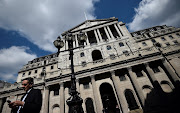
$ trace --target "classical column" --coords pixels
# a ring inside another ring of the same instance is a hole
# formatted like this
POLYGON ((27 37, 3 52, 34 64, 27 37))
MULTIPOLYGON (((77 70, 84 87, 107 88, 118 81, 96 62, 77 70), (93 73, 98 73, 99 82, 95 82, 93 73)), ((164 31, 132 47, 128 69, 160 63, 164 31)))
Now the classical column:
POLYGON ((124 97, 124 94, 121 88, 120 81, 119 77, 115 76, 115 71, 111 71, 112 79, 114 83, 115 88, 118 96, 119 100, 123 113, 128 113, 128 107, 126 101, 124 97))
POLYGON ((101 105, 100 101, 102 100, 99 100, 98 95, 98 91, 96 85, 95 78, 94 74, 92 77, 91 75, 91 80, 93 91, 94 99, 95 103, 96 107, 95 105, 97 113, 102 113, 102 107, 99 105, 101 105))
POLYGON ((125 35, 120 25, 117 23, 117 26, 120 30, 122 34, 123 37, 125 35))
POLYGON ((111 39, 106 27, 103 27, 106 34, 108 38, 109 41, 111 39))
POLYGON ((108 25, 107 28, 107 29, 110 34, 111 38, 114 39, 114 37, 108 25))
POLYGON ((64 83, 60 83, 60 92, 59 90, 60 94, 60 113, 64 113, 64 106, 65 102, 64 93, 64 83))
POLYGON ((96 36, 97 43, 99 43, 99 40, 96 30, 94 30, 95 38, 96 36))
POLYGON ((49 86, 44 86, 45 90, 44 88, 44 94, 45 92, 44 97, 44 108, 43 113, 49 113, 48 109, 49 110, 48 106, 49 108, 49 86))
POLYGON ((162 59, 163 64, 164 66, 167 70, 172 78, 174 82, 179 81, 179 78, 178 77, 172 68, 168 63, 166 59, 162 59))
POLYGON ((97 29, 98 36, 100 37, 100 42, 103 42, 102 37, 100 33, 99 29, 97 29))
POLYGON ((131 67, 128 67, 128 71, 133 84, 134 85, 140 99, 142 105, 144 106, 144 104, 145 100, 144 95, 142 91, 142 88, 139 87, 137 80, 136 74, 133 72, 131 67))
MULTIPOLYGON (((69 88, 67 86, 64 91, 65 95, 65 100, 66 100, 70 97, 69 92, 69 88)), ((65 113, 68 113, 69 109, 68 105, 66 103, 65 105, 65 113)))
POLYGON ((146 69, 148 72, 152 81, 154 82, 158 80, 155 78, 153 70, 149 67, 149 63, 145 63, 144 66, 145 64, 146 69))
POLYGON ((77 33, 75 36, 76 47, 80 46, 79 45, 77 38, 77 33))
POLYGON ((114 26, 116 30, 120 37, 122 37, 122 35, 117 27, 117 24, 114 24, 114 26))
POLYGON ((90 45, 89 40, 91 39, 89 39, 86 31, 85 34, 87 37, 86 41, 87 45, 90 45))
POLYGON ((76 84, 77 92, 81 93, 80 92, 80 88, 79 79, 76 79, 76 84))

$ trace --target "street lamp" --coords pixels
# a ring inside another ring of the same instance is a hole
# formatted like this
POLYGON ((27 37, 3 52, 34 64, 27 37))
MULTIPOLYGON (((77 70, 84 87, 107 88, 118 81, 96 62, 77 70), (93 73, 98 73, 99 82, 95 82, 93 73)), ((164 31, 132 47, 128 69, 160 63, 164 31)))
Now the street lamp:
POLYGON ((73 33, 68 32, 65 36, 65 41, 69 42, 68 43, 68 49, 63 51, 60 51, 60 47, 61 48, 64 46, 64 42, 62 41, 60 37, 59 37, 53 42, 55 47, 58 49, 58 55, 59 57, 59 53, 62 52, 69 51, 70 55, 71 65, 71 83, 70 96, 71 94, 70 98, 68 98, 66 102, 69 107, 69 113, 84 113, 82 106, 83 100, 77 95, 79 94, 76 90, 76 79, 74 71, 73 56, 73 50, 81 47, 84 47, 84 43, 86 41, 87 37, 85 34, 86 33, 80 32, 78 35, 78 40, 81 45, 82 42, 83 46, 78 47, 74 48, 73 47, 73 41, 75 41, 75 37, 71 34, 73 33))

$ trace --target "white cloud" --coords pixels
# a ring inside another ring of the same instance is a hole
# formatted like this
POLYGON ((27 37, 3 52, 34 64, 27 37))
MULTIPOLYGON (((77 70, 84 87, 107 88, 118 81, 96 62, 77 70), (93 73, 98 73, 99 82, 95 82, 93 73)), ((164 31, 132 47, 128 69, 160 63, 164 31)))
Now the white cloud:
POLYGON ((32 42, 37 45, 42 49, 50 51, 54 51, 56 50, 54 47, 52 42, 56 39, 58 35, 59 35, 66 30, 84 21, 85 21, 84 11, 89 19, 94 19, 95 17, 93 13, 94 11, 94 2, 100 1, 98 0, 0 0, 0 27, 9 30, 13 30, 17 31, 23 35, 32 42))
POLYGON ((12 46, 12 47, 5 49, 1 49, 0 52, 0 80, 11 81, 16 81, 17 76, 17 72, 21 69, 23 65, 27 63, 29 61, 37 57, 35 54, 32 54, 25 52, 29 50, 29 48, 25 47, 12 46))
POLYGON ((179 8, 180 1, 178 0, 142 0, 139 4, 138 8, 135 8, 135 11, 136 13, 134 17, 132 22, 128 24, 129 28, 130 31, 134 31, 150 27, 158 25, 166 25, 171 26, 180 27, 180 6, 179 8))

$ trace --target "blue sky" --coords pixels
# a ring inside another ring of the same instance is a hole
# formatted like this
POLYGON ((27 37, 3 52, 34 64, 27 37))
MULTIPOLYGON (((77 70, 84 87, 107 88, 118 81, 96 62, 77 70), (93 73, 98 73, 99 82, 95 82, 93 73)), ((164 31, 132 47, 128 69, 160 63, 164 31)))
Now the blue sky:
POLYGON ((37 57, 47 55, 56 52, 56 48, 54 47, 52 43, 62 32, 67 30, 85 21, 84 11, 85 12, 89 20, 94 19, 102 19, 106 18, 115 17, 119 18, 119 21, 123 21, 131 32, 150 27, 158 25, 166 25, 178 27, 180 26, 180 0, 25 0, 0 0, 0 80, 4 80, 12 83, 16 81, 18 70, 29 61, 37 57))

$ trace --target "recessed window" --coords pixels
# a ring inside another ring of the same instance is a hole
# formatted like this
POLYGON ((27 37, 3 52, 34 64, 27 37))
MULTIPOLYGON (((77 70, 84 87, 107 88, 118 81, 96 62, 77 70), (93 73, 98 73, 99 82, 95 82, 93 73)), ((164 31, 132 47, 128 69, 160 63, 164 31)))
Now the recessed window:
POLYGON ((120 47, 124 46, 124 45, 121 41, 119 44, 120 47))
POLYGON ((156 73, 160 72, 160 71, 158 67, 155 67, 151 69, 155 72, 153 73, 156 73))
POLYGON ((170 43, 167 42, 166 44, 165 42, 166 46, 170 46, 170 43))
POLYGON ((178 41, 176 40, 172 42, 174 42, 174 44, 178 44, 178 41))
POLYGON ((120 81, 125 81, 126 79, 127 78, 123 75, 120 76, 120 81))
POLYGON ((51 66, 51 70, 54 69, 54 66, 51 66))
POLYGON ((107 50, 110 50, 111 48, 111 46, 109 45, 107 45, 107 50))
POLYGON ((180 37, 180 34, 178 33, 175 34, 179 37, 180 37))
POLYGON ((163 41, 167 40, 163 37, 161 37, 161 40, 163 41))
POLYGON ((25 75, 25 73, 23 73, 22 76, 23 78, 25 75))
POLYGON ((86 61, 84 61, 81 63, 84 68, 86 65, 86 61))
POLYGON ((141 71, 137 72, 136 73, 137 77, 142 77, 143 75, 141 71))
POLYGON ((150 40, 154 43, 157 41, 154 39, 150 40))
POLYGON ((54 96, 59 95, 59 91, 60 90, 56 89, 54 91, 54 96))
POLYGON ((146 42, 142 42, 143 47, 144 46, 147 46, 146 42))
POLYGON ((80 53, 81 58, 82 57, 86 56, 85 55, 84 52, 80 53))
POLYGON ((84 89, 89 89, 89 83, 85 83, 87 84, 84 84, 84 89))
POLYGON ((30 75, 31 75, 31 71, 27 74, 30 75))
POLYGON ((171 39, 175 38, 171 35, 169 35, 169 38, 171 39))
POLYGON ((123 51, 123 54, 125 54, 125 56, 129 56, 130 55, 128 51, 123 51))
POLYGON ((34 73, 37 73, 37 71, 36 69, 34 73))

